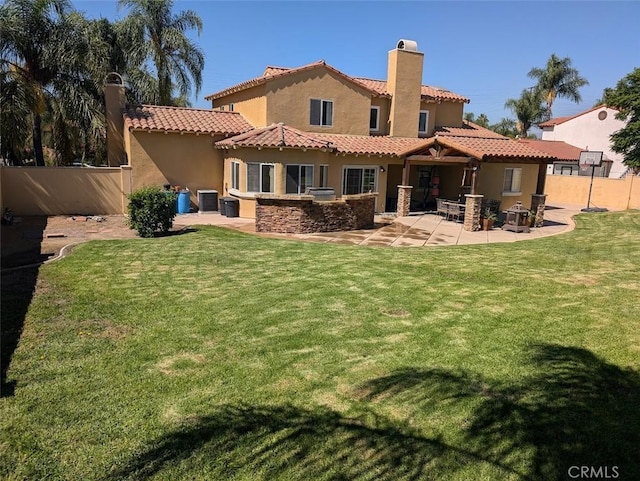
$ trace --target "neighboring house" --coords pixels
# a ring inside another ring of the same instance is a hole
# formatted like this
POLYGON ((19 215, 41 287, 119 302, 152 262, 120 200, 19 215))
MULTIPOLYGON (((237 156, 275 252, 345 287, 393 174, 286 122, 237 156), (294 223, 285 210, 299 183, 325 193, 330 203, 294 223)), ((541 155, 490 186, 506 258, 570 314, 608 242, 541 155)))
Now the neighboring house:
MULTIPOLYGON (((547 166, 547 174, 558 175, 572 175, 591 176, 592 172, 591 168, 581 169, 579 165, 580 153, 584 150, 562 141, 558 141, 526 139, 517 139, 517 141, 526 145, 534 149, 548 154, 558 159, 547 166)), ((602 166, 594 168, 594 176, 601 177, 608 177, 611 167, 612 161, 608 160, 603 160, 602 166)))
POLYGON ((612 161, 608 177, 613 178, 620 178, 629 170, 623 163, 623 155, 612 151, 610 136, 625 126, 625 122, 615 118, 617 110, 603 106, 598 106, 573 116, 553 118, 538 125, 542 130, 542 140, 557 141, 563 141, 584 150, 597 151, 602 151, 604 160, 612 161))
POLYGON ((239 198, 241 217, 255 217, 256 195, 303 195, 308 187, 331 187, 339 196, 373 192, 377 193, 376 212, 397 211, 404 216, 410 210, 426 210, 435 206, 435 197, 465 200, 464 194, 478 194, 501 201, 503 209, 520 201, 530 207, 533 194, 543 194, 547 165, 555 160, 553 156, 463 120, 463 107, 470 99, 444 89, 422 85, 423 57, 415 42, 402 40, 388 53, 388 80, 376 80, 350 76, 320 61, 297 68, 267 67, 262 75, 207 96, 212 102, 212 110, 184 109, 145 106, 125 111, 122 128, 125 148, 121 156, 132 168, 135 185, 172 183, 187 187, 193 192, 201 187, 239 198))

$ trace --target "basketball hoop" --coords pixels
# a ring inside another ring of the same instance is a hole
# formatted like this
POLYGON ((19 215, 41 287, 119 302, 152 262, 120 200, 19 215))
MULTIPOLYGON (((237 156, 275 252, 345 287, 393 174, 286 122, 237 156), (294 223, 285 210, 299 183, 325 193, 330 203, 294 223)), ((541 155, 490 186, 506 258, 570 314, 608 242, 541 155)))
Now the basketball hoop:
POLYGON ((591 164, 582 162, 584 163, 580 163, 579 166, 581 172, 587 172, 591 166, 591 164))

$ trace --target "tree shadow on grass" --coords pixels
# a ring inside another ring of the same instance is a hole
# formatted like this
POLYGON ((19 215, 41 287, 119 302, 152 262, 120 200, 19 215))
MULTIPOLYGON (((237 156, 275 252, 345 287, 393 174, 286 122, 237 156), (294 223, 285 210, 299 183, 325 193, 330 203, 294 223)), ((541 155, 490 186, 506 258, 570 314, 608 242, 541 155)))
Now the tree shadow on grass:
POLYGON ((449 446, 437 439, 430 439, 414 432, 409 428, 379 417, 368 416, 367 421, 346 417, 322 406, 307 410, 291 406, 224 406, 208 417, 201 419, 194 425, 172 433, 158 440, 153 447, 107 478, 112 481, 126 479, 144 480, 158 476, 169 479, 195 479, 193 474, 204 475, 204 479, 321 480, 410 480, 441 479, 473 463, 487 463, 475 454, 449 446))
POLYGON ((7 373, 11 360, 20 340, 27 312, 33 296, 38 278, 39 266, 35 266, 6 272, 2 272, 0 282, 0 320, 0 397, 12 396, 15 388, 15 381, 7 382, 7 373))
MULTIPOLYGON (((554 345, 537 345, 532 347, 530 358, 538 373, 515 385, 507 386, 461 372, 409 369, 396 372, 386 377, 375 379, 363 386, 369 401, 391 398, 419 406, 428 403, 459 402, 473 398, 479 401, 465 431, 465 448, 472 452, 483 453, 495 463, 525 471, 523 478, 551 480, 570 479, 569 470, 572 466, 588 466, 602 469, 601 478, 607 473, 612 476, 615 468, 619 479, 640 480, 640 375, 636 370, 622 369, 606 362, 584 349, 554 345)), ((579 473, 574 467, 572 474, 579 473)))
POLYGON ((568 470, 571 466, 607 467, 610 476, 615 466, 620 479, 640 479, 637 461, 640 457, 640 425, 638 417, 640 402, 640 378, 637 372, 618 368, 583 349, 550 345, 532 347, 531 358, 536 374, 510 387, 461 371, 406 369, 372 380, 361 387, 364 415, 360 418, 348 417, 324 407, 302 408, 291 406, 222 406, 208 416, 187 422, 183 426, 152 442, 147 450, 135 456, 106 479, 193 479, 200 475, 203 479, 310 480, 387 480, 468 479, 552 480, 569 479, 568 470), (401 421, 372 414, 366 407, 371 403, 388 403, 397 408, 407 405, 426 416, 432 411, 440 416, 452 409, 456 413, 469 414, 454 445, 435 435, 429 436, 401 421))

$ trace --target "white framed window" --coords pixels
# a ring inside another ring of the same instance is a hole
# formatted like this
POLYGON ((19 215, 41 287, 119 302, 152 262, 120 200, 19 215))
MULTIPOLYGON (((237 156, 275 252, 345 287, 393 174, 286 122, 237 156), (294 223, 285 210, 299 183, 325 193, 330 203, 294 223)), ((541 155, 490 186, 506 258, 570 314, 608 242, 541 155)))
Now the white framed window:
POLYGON ((331 127, 333 124, 333 101, 321 99, 310 99, 310 125, 315 126, 331 127))
POLYGON ((371 106, 370 115, 370 128, 369 126, 370 131, 379 131, 380 109, 380 107, 376 106, 371 106))
POLYGON ((428 129, 429 111, 421 110, 419 113, 419 133, 427 133, 428 129))
POLYGON ((225 107, 226 106, 223 105, 219 106, 219 110, 222 111, 226 110, 225 109, 225 107))
POLYGON ((274 172, 275 168, 274 164, 260 163, 247 163, 247 192, 268 193, 273 193, 275 185, 275 177, 274 172))
POLYGON ((343 166, 343 182, 342 195, 350 195, 371 192, 376 192, 378 166, 343 166))
POLYGON ((319 187, 327 187, 328 185, 328 165, 320 165, 319 168, 319 187))
POLYGON ((506 168, 505 173, 503 187, 503 193, 521 193, 521 188, 522 168, 506 168))
POLYGON ((285 192, 288 194, 304 194, 307 187, 313 187, 314 166, 306 164, 288 164, 286 167, 286 188, 285 192))
POLYGON ((234 105, 235 104, 231 103, 229 105, 229 111, 233 112, 234 110, 234 105))
POLYGON ((240 178, 239 179, 240 163, 238 162, 232 161, 231 164, 231 188, 234 189, 239 190, 240 178))

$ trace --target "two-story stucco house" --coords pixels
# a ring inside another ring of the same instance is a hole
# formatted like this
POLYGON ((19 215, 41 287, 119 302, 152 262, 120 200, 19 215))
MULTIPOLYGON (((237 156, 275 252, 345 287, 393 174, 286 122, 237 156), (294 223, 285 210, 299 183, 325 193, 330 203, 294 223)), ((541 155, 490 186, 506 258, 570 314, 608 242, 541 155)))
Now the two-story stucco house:
POLYGON ((424 56, 413 41, 403 39, 388 54, 388 68, 386 81, 350 76, 321 61, 296 68, 268 67, 260 76, 206 96, 212 103, 212 110, 146 106, 125 109, 122 127, 124 146, 115 162, 130 164, 133 170, 134 188, 151 183, 180 185, 194 192, 199 188, 217 189, 221 194, 239 199, 241 217, 255 217, 256 198, 265 195, 300 195, 310 187, 332 187, 338 197, 371 192, 377 192, 375 210, 379 212, 392 211, 405 216, 412 210, 425 210, 434 205, 437 197, 464 201, 467 195, 498 199, 505 209, 519 201, 530 207, 544 191, 546 167, 555 157, 463 120, 463 107, 470 99, 444 89, 422 85, 424 56))
MULTIPOLYGON (((596 107, 572 116, 553 118, 538 125, 542 130, 542 140, 555 141, 562 141, 584 150, 597 151, 603 151, 604 166, 608 169, 608 178, 620 178, 629 170, 623 163, 623 155, 612 151, 610 136, 615 132, 623 128, 627 123, 616 118, 617 110, 603 106, 596 107)), ((606 176, 606 171, 600 174, 606 176)))

